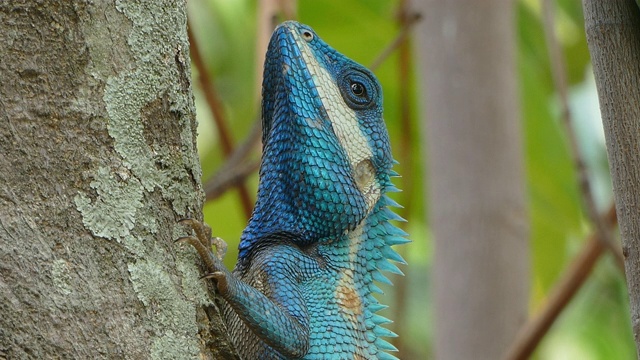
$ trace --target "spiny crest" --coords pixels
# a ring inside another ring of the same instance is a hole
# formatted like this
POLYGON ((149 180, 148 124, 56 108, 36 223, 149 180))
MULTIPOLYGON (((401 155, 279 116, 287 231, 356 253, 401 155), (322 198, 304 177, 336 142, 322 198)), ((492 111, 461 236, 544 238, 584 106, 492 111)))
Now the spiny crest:
MULTIPOLYGON (((398 221, 402 222, 407 221, 394 213, 389 207, 402 207, 393 200, 384 194, 377 203, 376 207, 367 220, 366 236, 359 255, 364 261, 360 262, 360 266, 365 266, 371 278, 367 285, 369 290, 365 292, 365 326, 374 338, 370 339, 378 350, 375 355, 379 359, 398 359, 389 353, 398 350, 383 338, 396 337, 397 335, 383 326, 392 321, 375 313, 388 307, 380 303, 372 294, 377 293, 382 294, 382 290, 377 286, 375 282, 391 285, 393 284, 382 272, 386 272, 399 275, 403 275, 402 271, 393 263, 407 264, 404 260, 391 246, 405 244, 411 241, 406 238, 408 234, 394 225, 389 221, 398 221)), ((387 181, 384 192, 395 192, 400 191, 387 181)))

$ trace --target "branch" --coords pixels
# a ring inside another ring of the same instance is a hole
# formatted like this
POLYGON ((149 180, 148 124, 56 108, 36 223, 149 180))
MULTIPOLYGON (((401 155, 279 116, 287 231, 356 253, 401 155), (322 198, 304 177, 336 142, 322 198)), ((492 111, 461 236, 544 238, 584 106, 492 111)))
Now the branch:
POLYGON ((406 20, 403 22, 403 26, 400 32, 396 37, 378 56, 372 63, 369 67, 370 70, 375 71, 386 59, 397 48, 401 45, 411 29, 422 17, 420 13, 414 13, 409 15, 405 15, 406 20))
POLYGON ((543 16, 545 37, 549 53, 553 80, 560 99, 560 104, 562 109, 561 116, 569 143, 571 155, 578 174, 578 181, 585 207, 589 218, 596 228, 598 234, 597 238, 601 240, 606 248, 612 252, 618 265, 624 274, 624 259, 620 247, 613 240, 611 234, 598 211, 593 194, 592 187, 586 164, 579 148, 578 142, 574 130, 574 122, 568 100, 568 90, 564 59, 561 53, 561 48, 555 35, 554 17, 555 13, 554 5, 551 0, 543 0, 543 16))
POLYGON ((251 151, 252 148, 258 144, 261 132, 261 124, 258 119, 254 124, 249 134, 240 146, 236 148, 232 154, 227 159, 217 172, 205 182, 204 187, 207 201, 213 200, 221 195, 230 188, 244 182, 244 180, 260 167, 258 162, 248 164, 245 160, 251 151))
MULTIPOLYGON (((187 26, 190 45, 190 54, 195 66, 198 70, 199 75, 198 79, 208 105, 211 111, 219 133, 221 141, 222 153, 228 158, 233 149, 232 140, 227 125, 227 121, 216 91, 211 80, 211 77, 206 68, 195 37, 192 32, 190 26, 187 26)), ((238 187, 241 203, 247 220, 251 215, 253 206, 253 202, 250 196, 247 188, 243 181, 235 185, 238 187)))
MULTIPOLYGON (((214 175, 207 180, 204 186, 206 201, 210 201, 218 197, 231 188, 243 183, 247 177, 259 168, 259 163, 246 163, 245 159, 260 140, 261 128, 261 119, 257 118, 254 122, 252 129, 241 145, 236 148, 214 175)), ((285 1, 279 0, 265 0, 258 3, 258 22, 256 38, 256 83, 255 88, 256 98, 260 97, 262 78, 262 71, 266 52, 271 34, 276 25, 276 20, 279 13, 283 12, 286 18, 292 18, 295 13, 295 3, 289 0, 285 1)))
MULTIPOLYGON (((508 360, 521 360, 528 359, 558 317, 585 282, 604 250, 604 242, 599 237, 599 232, 594 232, 588 238, 580 253, 575 258, 551 291, 546 303, 536 316, 530 319, 521 329, 503 359, 508 360)), ((617 221, 615 209, 615 205, 612 204, 604 218, 608 231, 614 227, 617 221)))
POLYGON ((592 61, 606 143, 610 170, 625 262, 627 287, 630 300, 630 318, 637 349, 640 351, 640 177, 640 11, 636 2, 629 0, 611 0, 603 1, 583 0, 586 36, 588 46, 592 61))
POLYGON ((212 181, 208 183, 208 187, 205 187, 206 197, 206 201, 214 200, 230 189, 237 186, 242 183, 251 175, 259 169, 260 163, 256 161, 251 163, 242 163, 226 171, 219 171, 218 176, 212 177, 212 181))
POLYGON ((213 116, 214 121, 218 130, 221 143, 222 150, 225 157, 229 155, 233 149, 232 141, 230 131, 227 126, 227 122, 221 102, 211 79, 212 78, 207 70, 200 52, 198 44, 190 26, 187 27, 190 45, 190 54, 193 62, 198 71, 198 80, 208 105, 213 116))

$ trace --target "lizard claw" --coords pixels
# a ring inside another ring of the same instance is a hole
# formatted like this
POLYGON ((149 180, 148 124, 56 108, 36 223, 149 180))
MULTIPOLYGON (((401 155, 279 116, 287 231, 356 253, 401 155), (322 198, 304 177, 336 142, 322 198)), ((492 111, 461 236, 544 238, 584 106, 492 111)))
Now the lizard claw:
POLYGON ((213 273, 207 273, 201 276, 200 279, 203 280, 209 279, 213 279, 217 280, 221 275, 221 273, 219 272, 215 272, 213 273))
POLYGON ((195 231, 196 235, 201 241, 204 240, 208 242, 212 235, 212 231, 210 227, 206 223, 198 221, 198 220, 190 218, 179 219, 178 223, 189 226, 195 231))
POLYGON ((193 246, 201 257, 210 273, 217 273, 222 265, 220 263, 226 253, 227 245, 221 238, 217 237, 212 238, 212 230, 207 224, 191 218, 186 218, 178 221, 179 224, 186 225, 190 227, 194 232, 196 236, 187 236, 178 238, 175 242, 178 243, 187 243, 193 246), (212 250, 212 246, 216 246, 216 251, 214 256, 212 250))
POLYGON ((223 294, 227 292, 227 278, 223 272, 217 271, 218 272, 213 272, 205 274, 199 278, 202 280, 203 279, 212 279, 216 281, 218 291, 223 294))
POLYGON ((187 243, 191 244, 195 241, 199 241, 194 237, 192 236, 184 236, 186 237, 181 237, 175 240, 174 243, 187 243))

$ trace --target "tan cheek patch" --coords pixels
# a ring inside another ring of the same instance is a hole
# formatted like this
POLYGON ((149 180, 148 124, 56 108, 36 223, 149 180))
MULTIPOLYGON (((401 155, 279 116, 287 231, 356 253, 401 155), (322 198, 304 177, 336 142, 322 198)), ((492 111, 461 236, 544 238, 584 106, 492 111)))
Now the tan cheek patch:
POLYGON ((366 159, 361 161, 355 166, 353 175, 356 183, 366 202, 369 209, 371 209, 380 198, 380 187, 376 180, 376 172, 372 162, 368 159, 366 159))

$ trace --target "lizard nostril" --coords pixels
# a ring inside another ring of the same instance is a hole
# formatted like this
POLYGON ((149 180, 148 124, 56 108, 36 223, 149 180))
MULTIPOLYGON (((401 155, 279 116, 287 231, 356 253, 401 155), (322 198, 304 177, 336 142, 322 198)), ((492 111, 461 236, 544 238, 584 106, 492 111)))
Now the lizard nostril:
POLYGON ((307 30, 305 30, 304 32, 303 30, 302 36, 305 41, 309 42, 314 39, 313 33, 307 30))

